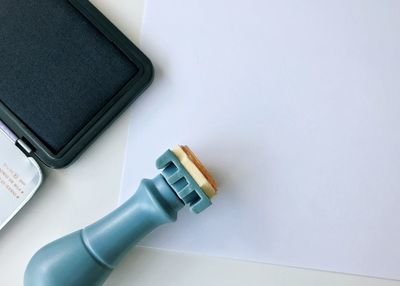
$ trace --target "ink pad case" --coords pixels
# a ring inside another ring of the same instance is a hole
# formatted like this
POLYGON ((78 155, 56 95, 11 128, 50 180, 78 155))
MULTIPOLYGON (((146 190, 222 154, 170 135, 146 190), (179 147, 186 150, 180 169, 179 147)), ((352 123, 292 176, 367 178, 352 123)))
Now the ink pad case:
POLYGON ((65 167, 74 161, 85 148, 135 99, 150 85, 153 77, 153 68, 148 58, 87 0, 0 0, 0 226, 15 214, 29 199, 40 185, 42 177, 38 162, 53 168, 65 167))
POLYGON ((0 0, 0 118, 17 137, 32 150, 30 155, 52 168, 60 168, 70 164, 111 121, 150 84, 153 76, 152 65, 145 55, 87 0, 0 0))

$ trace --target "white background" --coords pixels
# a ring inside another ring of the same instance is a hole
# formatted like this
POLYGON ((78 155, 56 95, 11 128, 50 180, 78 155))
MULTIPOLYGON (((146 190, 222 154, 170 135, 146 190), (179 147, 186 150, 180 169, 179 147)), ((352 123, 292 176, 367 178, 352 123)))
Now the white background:
MULTIPOLYGON (((111 210, 117 205, 128 124, 128 113, 126 113, 94 143, 75 164, 64 170, 46 170, 47 177, 43 186, 28 205, 0 234, 0 285, 22 285, 23 273, 30 257, 43 245, 66 234, 83 227, 99 218, 111 210)), ((175 285, 334 285, 400 285, 400 282, 388 281, 338 274, 274 266, 168 252, 141 248, 137 248, 129 254, 112 275, 106 285, 175 285)), ((98 0, 94 2, 128 37, 137 42, 139 33, 143 6, 143 0, 98 0)))
POLYGON ((178 143, 189 144, 220 182, 220 190, 213 207, 196 217, 183 211, 174 225, 160 228, 141 243, 146 246, 278 264, 396 279, 400 279, 400 226, 398 205, 400 201, 400 125, 400 85, 398 81, 400 62, 399 20, 400 2, 392 1, 338 0, 334 2, 257 0, 231 0, 229 6, 222 0, 148 0, 142 34, 142 46, 157 67, 153 88, 134 105, 127 150, 125 194, 132 194, 131 185, 154 174, 154 160, 163 150, 178 143))
POLYGON ((160 228, 142 242, 145 246, 261 262, 396 279, 400 279, 400 219, 400 176, 400 97, 399 16, 400 2, 393 0, 378 2, 371 0, 342 0, 320 3, 313 0, 247 0, 231 0, 229 7, 224 0, 148 0, 142 34, 142 46, 157 67, 153 87, 134 105, 127 149, 124 194, 132 194, 132 183, 154 173, 154 159, 165 149, 178 143, 188 144, 209 168, 221 185, 213 207, 197 217, 182 211, 176 224, 160 228))

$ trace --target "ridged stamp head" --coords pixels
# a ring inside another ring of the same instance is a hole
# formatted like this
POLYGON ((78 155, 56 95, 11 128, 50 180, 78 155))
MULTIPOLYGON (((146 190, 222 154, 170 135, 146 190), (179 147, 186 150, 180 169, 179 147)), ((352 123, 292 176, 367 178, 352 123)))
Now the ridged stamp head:
POLYGON ((210 199, 217 193, 217 183, 201 162, 187 146, 178 146, 170 150, 167 151, 158 159, 156 164, 159 169, 163 169, 162 174, 168 183, 185 204, 189 204, 192 212, 199 213, 212 204, 210 199))
POLYGON ((215 180, 212 176, 188 146, 176 146, 172 151, 196 182, 206 194, 210 199, 216 194, 217 190, 217 184, 215 180))

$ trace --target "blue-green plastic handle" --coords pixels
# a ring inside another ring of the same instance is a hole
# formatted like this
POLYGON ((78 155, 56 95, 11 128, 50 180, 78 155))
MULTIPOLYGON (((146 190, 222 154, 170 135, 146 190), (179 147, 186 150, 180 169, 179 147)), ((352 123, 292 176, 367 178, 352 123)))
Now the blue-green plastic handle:
POLYGON ((211 204, 201 189, 176 158, 171 151, 167 151, 157 160, 157 166, 163 169, 162 173, 151 180, 147 179, 142 180, 137 192, 126 202, 114 211, 95 223, 79 231, 73 233, 51 243, 39 250, 33 257, 29 263, 25 273, 24 286, 95 286, 102 285, 123 255, 141 239, 157 227, 163 224, 176 221, 178 211, 188 204, 195 213, 200 212, 211 204))

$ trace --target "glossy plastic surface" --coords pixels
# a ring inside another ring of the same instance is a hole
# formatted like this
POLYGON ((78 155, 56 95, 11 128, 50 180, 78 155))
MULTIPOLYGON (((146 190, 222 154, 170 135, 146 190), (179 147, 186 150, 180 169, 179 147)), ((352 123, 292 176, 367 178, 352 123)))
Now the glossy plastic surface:
POLYGON ((53 242, 44 247, 36 253, 29 263, 25 273, 24 286, 91 286, 102 285, 117 263, 125 253, 141 239, 159 225, 176 221, 178 212, 184 205, 162 176, 158 176, 151 180, 146 179, 142 181, 137 192, 128 201, 113 212, 97 222, 83 229, 53 242))

